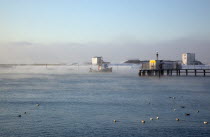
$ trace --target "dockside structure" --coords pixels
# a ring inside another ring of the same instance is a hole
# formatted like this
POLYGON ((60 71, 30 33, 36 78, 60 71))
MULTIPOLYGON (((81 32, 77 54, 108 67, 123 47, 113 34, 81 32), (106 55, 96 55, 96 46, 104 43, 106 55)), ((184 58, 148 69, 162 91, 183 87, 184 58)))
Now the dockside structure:
POLYGON ((162 75, 172 76, 174 75, 179 76, 183 75, 187 76, 191 75, 196 76, 200 75, 205 76, 207 76, 207 74, 210 74, 210 69, 208 68, 192 68, 190 69, 182 68, 182 64, 178 61, 159 60, 150 60, 149 62, 143 63, 141 69, 139 71, 139 76, 164 76, 162 75))

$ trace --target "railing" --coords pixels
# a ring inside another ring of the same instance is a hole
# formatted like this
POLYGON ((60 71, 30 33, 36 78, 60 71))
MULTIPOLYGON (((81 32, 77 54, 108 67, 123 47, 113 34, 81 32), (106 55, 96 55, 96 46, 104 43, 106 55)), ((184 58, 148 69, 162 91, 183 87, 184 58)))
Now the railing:
POLYGON ((210 69, 210 65, 182 65, 182 69, 210 69))

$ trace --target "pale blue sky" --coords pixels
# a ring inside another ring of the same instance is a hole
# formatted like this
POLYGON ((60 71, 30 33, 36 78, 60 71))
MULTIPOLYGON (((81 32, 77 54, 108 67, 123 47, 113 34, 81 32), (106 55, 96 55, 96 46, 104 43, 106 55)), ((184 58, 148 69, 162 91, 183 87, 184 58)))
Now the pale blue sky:
MULTIPOLYGON (((33 43, 41 45, 44 44, 49 46, 51 44, 59 44, 68 45, 68 43, 78 43, 83 45, 84 48, 87 44, 94 43, 96 47, 103 45, 109 46, 117 43, 129 48, 134 43, 145 44, 164 43, 168 43, 168 41, 173 41, 185 39, 189 39, 188 41, 197 39, 203 43, 210 39, 210 0, 0 0, 0 41, 1 45, 8 43, 12 43, 13 46, 20 46, 20 43, 33 43)), ((158 50, 158 46, 151 46, 149 49, 158 50)), ((127 58, 134 56, 133 52, 127 55, 127 58)), ((192 49, 191 45, 186 45, 193 52, 197 52, 192 49)), ((136 52, 135 57, 141 57, 136 52)), ((78 48, 78 54, 80 54, 80 50, 78 48)), ((174 44, 169 43, 169 46, 174 44)), ((24 51, 26 49, 20 49, 24 51)), ((3 46, 0 47, 2 50, 3 46)))
POLYGON ((204 36, 209 37, 210 29, 209 25, 210 23, 210 0, 0 0, 0 18, 1 22, 0 29, 1 41, 21 41, 44 42, 48 43, 55 42, 96 42, 100 41, 105 42, 127 37, 133 37, 142 41, 154 40, 175 39, 183 37, 196 36, 202 37, 204 36))

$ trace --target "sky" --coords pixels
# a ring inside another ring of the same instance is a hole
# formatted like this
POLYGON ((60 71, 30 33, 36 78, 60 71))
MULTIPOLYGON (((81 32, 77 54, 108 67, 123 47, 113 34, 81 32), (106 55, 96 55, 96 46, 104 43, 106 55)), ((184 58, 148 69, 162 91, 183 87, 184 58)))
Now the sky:
POLYGON ((7 63, 61 63, 86 62, 90 61, 92 56, 103 56, 105 60, 113 62, 121 62, 130 59, 135 59, 146 60, 155 58, 156 51, 158 51, 161 59, 181 60, 181 53, 192 52, 196 54, 196 59, 206 63, 210 63, 210 8, 210 0, 0 0, 0 64, 7 63))

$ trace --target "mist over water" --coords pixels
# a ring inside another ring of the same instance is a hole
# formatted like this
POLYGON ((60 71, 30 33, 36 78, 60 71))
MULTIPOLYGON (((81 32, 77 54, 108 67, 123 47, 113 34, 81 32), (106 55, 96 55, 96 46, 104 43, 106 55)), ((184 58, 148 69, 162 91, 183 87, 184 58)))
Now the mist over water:
POLYGON ((121 136, 125 137, 132 136, 155 136, 166 137, 171 136, 175 137, 192 136, 199 136, 201 137, 210 135, 210 129, 209 124, 203 124, 204 121, 210 121, 210 111, 209 107, 210 101, 210 84, 210 77, 160 77, 138 77, 138 70, 136 66, 115 66, 113 73, 88 73, 89 66, 74 66, 47 66, 21 66, 14 68, 9 68, 5 69, 1 68, 0 79, 0 137, 17 136, 26 136, 30 137, 43 136, 55 137, 58 136, 85 136, 121 136), (185 113, 190 113, 190 116, 185 116, 185 113), (147 121, 142 125, 141 120, 147 121), (176 121, 177 117, 181 121, 176 121), (159 116, 159 120, 155 119, 159 116), (117 119, 117 122, 112 121, 117 119))
MULTIPOLYGON (((0 73, 14 73, 37 74, 66 74, 77 73, 75 74, 84 73, 89 73, 90 68, 92 68, 96 70, 98 69, 98 66, 96 65, 83 65, 77 64, 75 65, 23 65, 25 66, 17 65, 11 65, 3 66, 5 65, 0 65, 0 73)), ((132 64, 134 65, 128 64, 110 64, 109 67, 112 67, 114 73, 125 73, 129 72, 130 73, 134 73, 138 74, 139 69, 141 65, 137 64, 132 64)))

